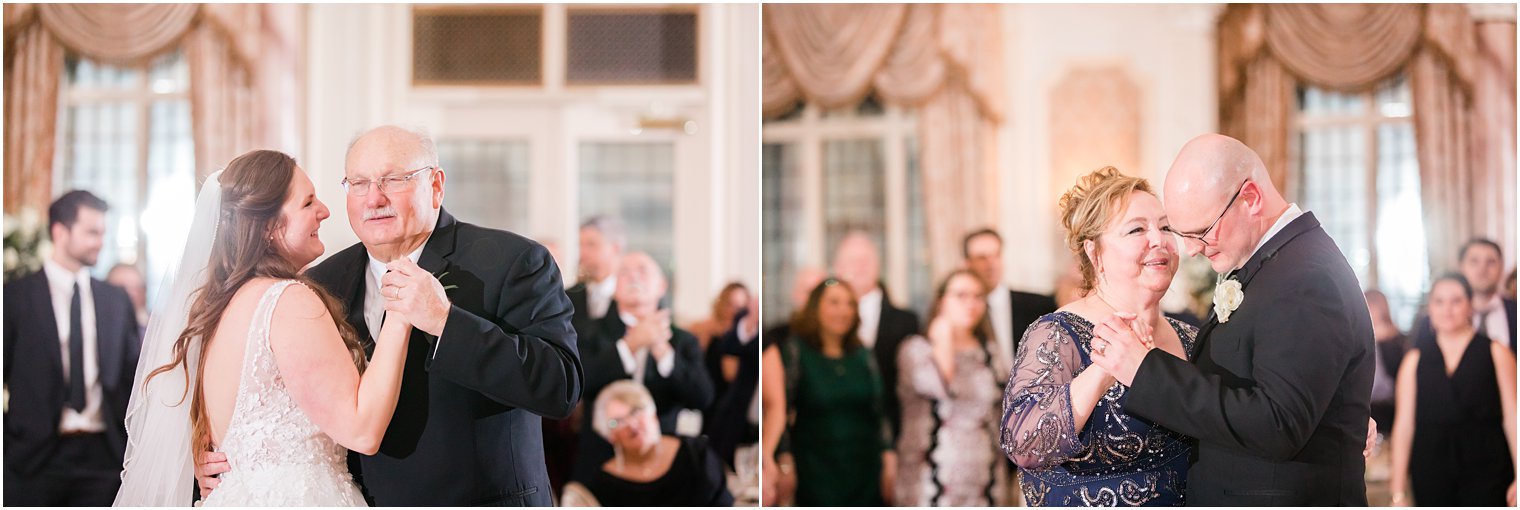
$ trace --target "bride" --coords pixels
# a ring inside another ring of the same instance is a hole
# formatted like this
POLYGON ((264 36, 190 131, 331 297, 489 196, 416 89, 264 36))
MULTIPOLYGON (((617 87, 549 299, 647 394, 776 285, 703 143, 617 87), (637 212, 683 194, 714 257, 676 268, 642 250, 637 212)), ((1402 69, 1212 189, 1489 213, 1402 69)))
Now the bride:
POLYGON ((129 437, 117 506, 189 506, 193 495, 193 453, 214 450, 224 453, 231 467, 204 506, 361 506, 365 501, 347 470, 345 448, 369 455, 377 450, 395 408, 411 324, 399 312, 388 312, 366 367, 366 355, 339 302, 299 272, 325 250, 316 232, 329 211, 315 196, 312 182, 289 155, 260 149, 237 157, 202 186, 189 238, 163 311, 151 318, 126 419, 129 437))

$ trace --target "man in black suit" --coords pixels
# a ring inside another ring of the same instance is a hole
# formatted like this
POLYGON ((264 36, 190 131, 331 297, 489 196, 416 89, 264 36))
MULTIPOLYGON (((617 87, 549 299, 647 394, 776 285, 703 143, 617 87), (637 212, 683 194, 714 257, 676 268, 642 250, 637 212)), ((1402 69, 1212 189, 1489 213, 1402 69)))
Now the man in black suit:
MULTIPOLYGON (((983 228, 967 235, 963 242, 963 252, 967 268, 978 277, 989 291, 987 298, 989 319, 992 324, 1003 368, 1010 369, 1024 331, 1041 316, 1054 312, 1057 308, 1054 299, 1050 296, 1011 290, 1003 282, 1002 239, 996 231, 990 228, 983 228)), ((1005 380, 1008 374, 999 374, 1005 380)))
POLYGON ((345 163, 348 221, 361 241, 310 269, 308 275, 347 305, 347 318, 371 349, 389 300, 415 322, 396 411, 376 456, 350 454, 350 469, 374 504, 389 506, 549 506, 553 501, 544 462, 541 416, 566 417, 581 397, 584 378, 571 321, 572 309, 551 254, 542 245, 519 235, 460 222, 441 208, 445 179, 430 138, 389 125, 366 132, 350 146, 345 163), (422 269, 414 278, 386 272, 386 263, 404 258, 422 269))
POLYGON ((580 227, 579 238, 579 278, 577 284, 567 291, 575 310, 574 325, 579 338, 589 338, 591 324, 607 315, 611 311, 615 314, 613 299, 617 284, 618 265, 626 248, 626 238, 625 229, 621 221, 611 216, 598 215, 587 219, 580 227))
POLYGON ((124 290, 91 277, 88 269, 96 263, 104 240, 106 203, 89 192, 78 190, 60 196, 49 208, 49 231, 53 246, 51 256, 44 261, 43 270, 4 284, 4 383, 10 397, 5 415, 4 502, 6 506, 110 506, 120 485, 120 473, 127 439, 124 421, 140 351, 141 338, 133 304, 124 290))
POLYGON ((1239 141, 1215 133, 1197 137, 1184 147, 1167 175, 1165 208, 1173 230, 1183 237, 1190 254, 1203 253, 1217 272, 1228 275, 1216 291, 1216 308, 1199 333, 1196 365, 1152 347, 1147 330, 1118 313, 1094 328, 1093 361, 1129 388, 1125 410, 1198 440, 1186 487, 1188 504, 1215 506, 1367 506, 1363 452, 1368 429, 1374 362, 1372 324, 1355 274, 1314 216, 1286 202, 1275 188, 1260 157, 1239 141))
POLYGON ((856 293, 859 306, 860 325, 859 334, 863 344, 873 350, 882 379, 885 410, 892 426, 894 440, 899 432, 901 420, 899 402, 896 393, 898 368, 897 363, 897 350, 905 338, 920 332, 918 316, 912 312, 895 307, 880 280, 880 260, 875 244, 865 232, 855 231, 846 235, 837 247, 833 263, 834 273, 856 293))
MULTIPOLYGON (((684 428, 682 416, 699 417, 715 398, 712 381, 704 365, 701 349, 694 335, 672 325, 669 311, 660 307, 667 290, 667 282, 657 262, 644 252, 634 252, 624 256, 619 265, 615 298, 618 304, 617 312, 595 322, 590 336, 581 343, 581 354, 586 366, 586 400, 593 402, 600 391, 617 380, 633 378, 648 389, 656 405, 662 434, 696 436, 700 431, 700 425, 691 431, 684 428)), ((612 446, 597 433, 591 423, 593 413, 585 412, 572 479, 588 481, 613 454, 612 446)))

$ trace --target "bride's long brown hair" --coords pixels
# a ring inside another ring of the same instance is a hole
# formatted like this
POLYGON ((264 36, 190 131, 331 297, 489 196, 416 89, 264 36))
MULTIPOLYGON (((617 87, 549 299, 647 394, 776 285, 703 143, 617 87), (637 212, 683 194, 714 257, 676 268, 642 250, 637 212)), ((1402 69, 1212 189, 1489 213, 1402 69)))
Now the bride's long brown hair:
POLYGON ((296 168, 295 159, 283 153, 270 150, 255 150, 241 155, 230 162, 220 177, 221 190, 220 217, 208 263, 206 283, 192 294, 186 327, 174 343, 172 361, 150 372, 145 379, 185 366, 186 390, 191 401, 192 456, 211 449, 211 438, 203 395, 204 362, 189 368, 186 354, 193 344, 204 352, 232 298, 244 284, 256 278, 295 280, 306 284, 323 302, 360 372, 365 369, 365 356, 355 329, 343 319, 346 315, 342 303, 310 280, 286 256, 284 247, 275 242, 284 226, 281 215, 296 168), (196 372, 192 393, 189 378, 190 369, 196 372))

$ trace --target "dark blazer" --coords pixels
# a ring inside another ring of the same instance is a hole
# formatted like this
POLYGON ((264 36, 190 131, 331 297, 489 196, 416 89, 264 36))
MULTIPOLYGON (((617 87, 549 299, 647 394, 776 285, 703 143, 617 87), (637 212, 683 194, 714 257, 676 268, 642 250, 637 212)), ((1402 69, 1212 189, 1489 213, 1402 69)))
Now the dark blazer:
MULTIPOLYGON (((9 407, 4 417, 4 469, 23 476, 33 475, 46 464, 57 445, 59 424, 66 399, 61 344, 46 272, 39 271, 4 285, 4 382, 10 393, 9 407)), ((98 379, 102 389, 101 417, 106 427, 105 434, 112 454, 119 463, 123 459, 126 444, 125 417, 141 348, 141 339, 134 309, 124 289, 91 278, 95 314, 98 379)))
POLYGON ((1024 332, 1041 316, 1055 312, 1057 308, 1054 298, 1046 295, 1010 290, 1010 301, 1012 333, 1012 352, 1016 353, 1024 332))
POLYGON ((1372 323, 1355 274, 1312 213, 1305 213, 1276 234, 1236 273, 1246 296, 1225 324, 1211 314, 1200 333, 1196 365, 1154 349, 1143 361, 1129 390, 1126 410, 1198 440, 1188 478, 1187 503, 1193 506, 1367 506, 1363 452, 1367 429, 1374 364, 1372 323))
POLYGON ((898 369, 896 365, 897 351, 905 338, 920 333, 920 325, 918 316, 912 312, 894 306, 886 289, 882 287, 882 304, 875 342, 873 349, 882 380, 884 401, 884 409, 891 425, 894 443, 900 431, 901 421, 899 401, 893 388, 897 388, 897 379, 898 369))
POLYGON ((574 311, 572 320, 572 324, 577 334, 578 339, 588 339, 591 333, 589 327, 595 320, 589 315, 588 294, 585 282, 578 282, 566 291, 574 311))
MULTIPOLYGON (((574 480, 588 481, 613 454, 612 446, 597 434, 592 425, 595 399, 602 389, 620 379, 631 379, 633 375, 625 370, 615 344, 627 333, 627 327, 616 312, 610 312, 592 325, 592 335, 581 352, 586 364, 586 399, 576 463, 572 476, 574 480)), ((706 411, 714 398, 711 380, 703 364, 702 352, 694 335, 673 325, 671 343, 676 359, 669 377, 660 376, 653 355, 646 360, 644 384, 654 399, 662 432, 668 435, 674 435, 679 411, 685 409, 706 411)))
MULTIPOLYGON (((376 456, 351 455, 350 466, 375 504, 389 506, 552 505, 551 490, 545 469, 540 416, 565 418, 581 397, 585 379, 571 323, 572 308, 564 292, 556 264, 544 246, 519 235, 456 221, 449 213, 440 210, 438 222, 419 259, 419 266, 440 278, 452 304, 441 338, 413 331, 396 411, 376 456)), ((346 304, 348 321, 368 344, 370 337, 363 316, 367 251, 361 243, 343 250, 308 271, 310 277, 346 304)))

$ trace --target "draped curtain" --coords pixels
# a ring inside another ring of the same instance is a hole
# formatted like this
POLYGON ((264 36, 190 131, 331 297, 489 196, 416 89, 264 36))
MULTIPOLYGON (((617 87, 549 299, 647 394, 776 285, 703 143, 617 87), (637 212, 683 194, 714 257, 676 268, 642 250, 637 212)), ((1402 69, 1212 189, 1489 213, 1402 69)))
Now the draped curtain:
POLYGON ((259 146, 266 132, 261 129, 264 115, 253 108, 257 93, 250 72, 258 54, 263 30, 258 4, 6 4, 4 8, 6 99, 5 211, 45 208, 50 201, 60 79, 66 50, 111 65, 134 67, 176 48, 185 48, 191 75, 190 101, 198 178, 210 174, 238 153, 259 146))
POLYGON ((1277 187, 1286 190, 1291 179, 1289 141, 1295 89, 1301 83, 1346 92, 1363 91, 1401 71, 1409 73, 1414 103, 1414 121, 1430 264, 1432 272, 1455 269, 1457 247, 1468 238, 1479 235, 1495 238, 1512 254, 1514 248, 1515 98, 1514 21, 1512 9, 1507 24, 1485 30, 1485 46, 1479 50, 1479 24, 1462 4, 1230 4, 1219 22, 1220 129, 1252 146, 1262 156, 1277 187))
POLYGON ((762 58, 763 112, 768 119, 785 113, 804 100, 824 108, 850 107, 874 92, 886 103, 917 109, 925 224, 936 226, 925 233, 933 274, 944 275, 960 263, 960 237, 970 230, 997 222, 995 133, 1003 115, 1002 52, 998 5, 861 4, 857 5, 792 5, 768 4, 764 6, 764 34, 762 58))

